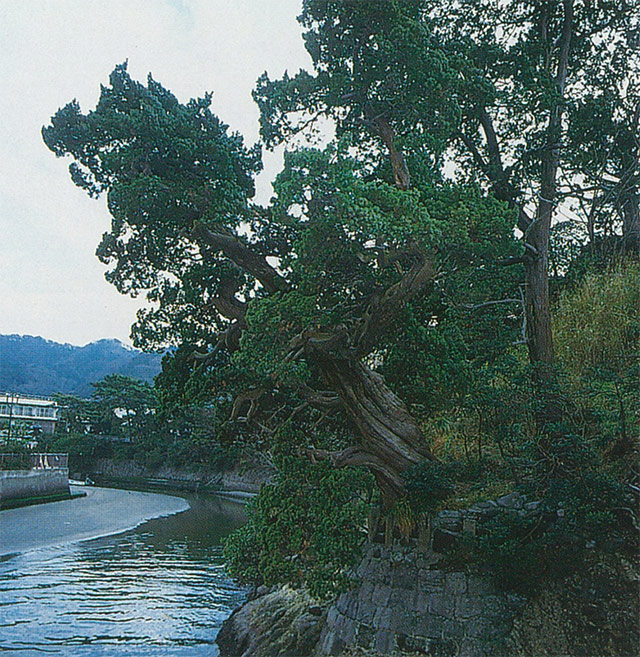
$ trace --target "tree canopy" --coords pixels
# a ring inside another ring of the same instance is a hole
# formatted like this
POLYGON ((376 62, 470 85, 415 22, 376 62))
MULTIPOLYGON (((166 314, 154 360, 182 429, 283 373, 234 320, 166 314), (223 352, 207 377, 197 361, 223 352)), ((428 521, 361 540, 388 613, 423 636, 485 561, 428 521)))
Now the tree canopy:
POLYGON ((450 376, 462 384, 467 361, 485 360, 516 336, 517 326, 507 308, 490 316, 505 335, 484 353, 468 348, 458 329, 448 325, 448 316, 514 285, 514 280, 497 265, 500 258, 513 254, 511 210, 473 184, 455 185, 427 172, 408 190, 375 174, 366 159, 351 156, 348 143, 340 140, 323 151, 306 148, 287 154, 284 170, 275 182, 273 203, 267 208, 252 205, 253 177, 259 169, 258 149, 248 149, 209 110, 210 95, 183 105, 150 77, 146 86, 131 80, 124 65, 116 67, 95 109, 85 115, 74 102, 61 109, 43 131, 46 144, 59 155, 72 154, 71 179, 93 195, 105 194, 113 220, 98 249, 98 256, 111 267, 106 277, 124 293, 136 294, 144 290, 157 307, 140 315, 133 336, 142 347, 188 341, 211 347, 210 357, 223 348, 229 352, 229 378, 237 380, 232 418, 239 415, 243 402, 289 395, 285 406, 296 403, 326 411, 342 408, 359 438, 351 446, 336 452, 315 451, 339 465, 367 465, 390 495, 403 489, 401 470, 431 454, 414 417, 380 374, 386 357, 391 372, 396 345, 412 343, 417 353, 438 342, 445 367, 432 360, 431 371, 414 371, 415 382, 434 395, 433 387, 448 386, 450 376))
MULTIPOLYGON (((578 445, 577 421, 554 369, 549 273, 550 237, 555 231, 554 272, 562 278, 599 239, 612 239, 633 257, 638 249, 638 54, 634 48, 640 12, 636 1, 493 2, 304 0, 300 19, 313 68, 278 80, 262 75, 254 92, 264 146, 288 145, 269 205, 254 203, 254 179, 261 168, 260 146, 249 147, 210 111, 211 93, 183 104, 150 76, 145 84, 131 79, 125 63, 115 68, 94 109, 84 113, 75 101, 58 111, 42 132, 46 144, 57 156, 71 156, 70 178, 92 196, 105 196, 113 220, 96 253, 109 268, 106 278, 125 294, 146 294, 153 307, 140 313, 132 334, 137 345, 149 349, 177 345, 158 381, 164 403, 198 404, 217 439, 250 442, 269 450, 283 475, 259 505, 243 540, 253 550, 266 541, 253 530, 271 523, 290 527, 290 516, 272 506, 280 493, 304 508, 295 481, 321 460, 313 491, 352 486, 355 497, 369 482, 329 468, 364 467, 374 476, 386 513, 403 505, 409 490, 432 491, 420 508, 434 509, 435 499, 453 489, 442 461, 439 421, 462 427, 464 454, 469 459, 468 431, 475 431, 479 463, 482 459, 482 436, 490 436, 517 483, 518 449, 551 468, 532 477, 542 495, 566 491, 579 500, 593 500, 600 485, 607 494, 617 488, 582 474, 598 460, 589 443, 578 445), (322 129, 321 118, 336 128, 327 147, 299 146, 297 138, 322 129), (569 222, 575 244, 551 223, 561 217, 569 222), (570 478, 550 484, 560 462, 570 478), (524 365, 526 349, 533 377, 524 365)), ((320 540, 308 510, 295 537, 298 553, 320 540)), ((353 508, 326 510, 339 524, 351 522, 353 508)), ((291 573, 292 569, 266 559, 262 571, 291 573)), ((319 560, 332 579, 337 569, 331 554, 319 560)), ((335 540, 351 554, 352 541, 335 540)))
POLYGON ((517 0, 501 2, 353 2, 305 0, 300 18, 315 70, 272 81, 266 74, 260 79, 254 95, 260 107, 262 136, 271 145, 302 131, 319 115, 332 119, 339 133, 354 134, 363 156, 385 169, 385 150, 396 181, 403 189, 411 186, 411 171, 431 170, 461 182, 476 182, 516 210, 514 225, 522 234, 521 262, 525 265, 527 340, 531 363, 553 363, 547 269, 551 221, 558 218, 559 206, 581 218, 592 241, 622 228, 628 248, 637 252, 640 217, 638 210, 638 120, 640 116, 640 62, 637 45, 639 7, 637 2, 521 2, 517 0))

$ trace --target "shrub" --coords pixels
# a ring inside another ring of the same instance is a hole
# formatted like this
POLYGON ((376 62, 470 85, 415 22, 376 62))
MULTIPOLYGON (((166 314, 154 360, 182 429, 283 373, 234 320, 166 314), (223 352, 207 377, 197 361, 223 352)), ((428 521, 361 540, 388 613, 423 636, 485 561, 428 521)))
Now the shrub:
POLYGON ((312 464, 306 458, 298 457, 292 449, 286 449, 276 456, 278 471, 274 483, 263 486, 259 494, 248 507, 248 523, 232 534, 225 543, 225 553, 230 574, 244 582, 258 584, 287 583, 295 587, 306 585, 313 596, 327 597, 348 586, 348 570, 358 559, 363 538, 368 496, 373 485, 370 476, 359 470, 337 470, 326 463, 312 464))

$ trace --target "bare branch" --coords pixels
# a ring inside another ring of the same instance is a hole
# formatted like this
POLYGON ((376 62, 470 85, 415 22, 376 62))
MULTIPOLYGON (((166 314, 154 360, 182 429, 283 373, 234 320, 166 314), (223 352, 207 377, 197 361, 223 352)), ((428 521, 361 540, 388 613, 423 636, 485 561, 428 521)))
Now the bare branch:
POLYGON ((481 155, 476 145, 471 138, 460 132, 460 138, 469 150, 475 162, 490 181, 494 195, 499 200, 505 201, 512 207, 517 208, 518 214, 517 226, 523 233, 527 230, 532 220, 523 208, 516 201, 518 194, 510 182, 509 179, 514 167, 504 167, 498 139, 493 120, 485 107, 481 107, 478 111, 478 118, 487 143, 488 161, 481 155))
POLYGON ((555 82, 561 95, 564 94, 568 65, 570 44, 573 30, 573 0, 563 0, 564 14, 564 21, 561 35, 560 36, 560 50, 557 73, 555 82))
POLYGON ((241 394, 235 399, 229 419, 231 421, 238 419, 239 420, 249 421, 255 414, 257 412, 259 400, 265 395, 267 391, 264 387, 259 387, 247 391, 241 394), (250 404, 245 418, 240 418, 240 412, 245 403, 250 404))
POLYGON ((285 291, 289 289, 287 281, 267 261, 265 256, 257 253, 238 237, 231 234, 213 231, 207 228, 200 222, 196 222, 192 231, 196 242, 204 244, 208 247, 220 251, 245 272, 249 274, 259 281, 267 292, 285 291))
POLYGON ((477 166, 488 176, 489 174, 489 166, 480 153, 476 145, 472 139, 467 135, 461 132, 459 134, 460 138, 470 152, 477 166))
POLYGON ((377 131, 388 150, 394 175, 394 179, 397 187, 404 190, 409 189, 410 185, 410 174, 404 156, 401 151, 398 151, 395 146, 395 136, 392 128, 384 116, 381 115, 375 118, 375 124, 377 131))
POLYGON ((422 254, 415 263, 403 277, 395 284, 388 288, 381 298, 372 300, 366 313, 358 325, 354 343, 357 354, 361 356, 368 354, 378 341, 381 335, 396 319, 399 311, 412 297, 422 290, 435 279, 436 273, 432 261, 422 254))
POLYGON ((246 312, 247 304, 241 301, 234 296, 224 298, 221 296, 215 296, 210 299, 210 305, 214 307, 220 315, 232 320, 243 320, 246 312))
POLYGON ((521 303, 521 299, 506 298, 508 299, 495 300, 481 303, 477 304, 464 304, 458 307, 460 307, 471 311, 475 310, 490 306, 507 303, 521 303))
POLYGON ((329 391, 318 391, 305 384, 301 383, 295 389, 296 393, 304 399, 308 405, 320 410, 329 410, 339 408, 341 405, 341 401, 339 397, 335 392, 329 391))
POLYGON ((509 266, 517 264, 523 264, 525 260, 524 256, 511 256, 501 260, 497 263, 502 266, 509 266))
POLYGON ((404 482, 397 472, 393 471, 385 461, 377 456, 358 447, 353 446, 337 451, 330 451, 313 448, 302 448, 298 450, 299 456, 306 456, 311 462, 315 464, 319 461, 328 460, 332 466, 336 468, 353 467, 367 467, 376 475, 382 475, 384 478, 388 487, 395 490, 401 494, 404 490, 404 482))
POLYGON ((479 120, 486 138, 489 160, 487 173, 494 184, 501 186, 507 186, 508 182, 506 178, 497 136, 492 119, 485 107, 481 107, 479 113, 479 120))
POLYGON ((525 312, 523 312, 523 321, 521 329, 521 341, 518 342, 521 344, 528 344, 529 342, 527 335, 527 319, 525 295, 522 285, 519 289, 520 293, 520 296, 523 309, 525 309, 525 312))

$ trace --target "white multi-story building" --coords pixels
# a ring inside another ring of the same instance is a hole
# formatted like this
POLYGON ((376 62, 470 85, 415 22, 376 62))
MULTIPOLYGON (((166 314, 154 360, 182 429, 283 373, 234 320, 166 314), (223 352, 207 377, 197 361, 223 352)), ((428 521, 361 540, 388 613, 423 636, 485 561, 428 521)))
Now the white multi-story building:
POLYGON ((60 408, 52 398, 44 397, 39 397, 15 393, 0 393, 0 421, 17 422, 26 422, 35 427, 40 427, 44 433, 54 433, 56 423, 59 419, 60 408))

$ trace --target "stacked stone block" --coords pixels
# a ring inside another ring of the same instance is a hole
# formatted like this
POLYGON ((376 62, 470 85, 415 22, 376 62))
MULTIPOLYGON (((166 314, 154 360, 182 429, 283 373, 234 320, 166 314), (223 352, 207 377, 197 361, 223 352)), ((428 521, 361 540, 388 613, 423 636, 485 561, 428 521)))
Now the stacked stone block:
POLYGON ((413 650, 443 657, 488 657, 491 646, 509 632, 513 618, 524 602, 519 596, 499 593, 489 578, 478 575, 444 570, 441 566, 441 556, 434 552, 422 552, 409 548, 389 548, 372 544, 355 574, 361 583, 355 588, 342 594, 328 612, 326 623, 317 648, 319 655, 337 655, 346 648, 359 647, 385 654, 395 650, 413 650))

